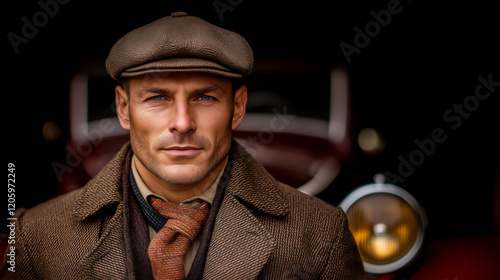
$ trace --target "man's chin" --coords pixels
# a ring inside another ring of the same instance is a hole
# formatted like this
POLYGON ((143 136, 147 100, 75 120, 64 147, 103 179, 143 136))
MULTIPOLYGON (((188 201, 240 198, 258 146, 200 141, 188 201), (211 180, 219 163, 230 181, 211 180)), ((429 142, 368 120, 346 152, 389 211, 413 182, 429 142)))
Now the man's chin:
POLYGON ((179 185, 190 185, 195 184, 201 181, 207 177, 208 170, 206 171, 200 170, 200 168, 192 165, 186 165, 184 164, 182 165, 169 166, 167 172, 164 173, 161 179, 170 184, 179 185))

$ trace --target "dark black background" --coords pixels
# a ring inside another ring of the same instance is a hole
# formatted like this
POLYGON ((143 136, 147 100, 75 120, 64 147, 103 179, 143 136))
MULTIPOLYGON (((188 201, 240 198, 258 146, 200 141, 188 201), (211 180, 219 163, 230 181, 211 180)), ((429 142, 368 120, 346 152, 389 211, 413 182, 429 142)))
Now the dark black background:
MULTIPOLYGON (((355 157, 347 163, 339 179, 321 198, 335 204, 352 188, 371 181, 374 174, 388 171, 397 173, 399 155, 406 158, 416 147, 413 141, 430 137, 433 129, 442 128, 448 137, 400 186, 411 192, 423 205, 429 217, 431 238, 494 233, 494 181, 499 189, 499 123, 500 87, 486 100, 455 130, 443 118, 444 112, 474 93, 480 75, 486 78, 491 73, 493 81, 500 81, 499 60, 499 29, 498 12, 491 3, 473 2, 401 1, 402 12, 392 15, 390 22, 348 63, 338 45, 343 42, 353 45, 354 27, 364 28, 373 18, 369 11, 385 9, 390 1, 298 1, 231 1, 237 4, 232 11, 225 11, 222 22, 211 1, 93 1, 73 0, 59 6, 59 10, 27 43, 19 46, 19 53, 15 53, 7 37, 9 31, 21 35, 22 17, 30 19, 41 9, 36 1, 9 1, 2 4, 3 31, 2 88, 3 116, 5 125, 3 147, 6 161, 16 164, 17 207, 30 207, 53 196, 58 182, 50 163, 64 158, 68 129, 68 96, 70 79, 82 62, 105 59, 110 48, 126 32, 176 11, 185 11, 220 26, 237 32, 247 38, 257 58, 282 58, 328 64, 345 63, 350 71, 354 110, 354 135, 366 127, 374 127, 383 134, 388 148, 381 156, 365 156, 356 145, 355 157), (42 125, 48 121, 56 122, 62 129, 62 136, 56 141, 46 142, 42 136, 42 125)), ((316 98, 310 94, 304 94, 303 99, 316 98)))

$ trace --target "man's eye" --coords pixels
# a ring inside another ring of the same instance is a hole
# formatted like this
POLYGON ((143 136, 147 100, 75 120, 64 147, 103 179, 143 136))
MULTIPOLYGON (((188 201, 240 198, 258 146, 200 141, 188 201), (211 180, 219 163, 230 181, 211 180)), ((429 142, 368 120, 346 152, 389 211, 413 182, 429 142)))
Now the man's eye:
POLYGON ((203 101, 207 101, 216 100, 214 97, 206 95, 203 95, 199 97, 199 100, 203 101))
POLYGON ((154 96, 150 98, 151 100, 156 101, 160 101, 164 99, 164 97, 160 95, 156 95, 158 96, 154 96))

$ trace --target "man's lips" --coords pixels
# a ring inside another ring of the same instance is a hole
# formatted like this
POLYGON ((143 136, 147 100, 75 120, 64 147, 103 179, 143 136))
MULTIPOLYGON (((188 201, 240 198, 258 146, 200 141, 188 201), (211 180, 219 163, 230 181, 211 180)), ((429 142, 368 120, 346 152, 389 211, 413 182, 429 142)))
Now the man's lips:
POLYGON ((200 148, 189 146, 174 146, 170 147, 163 149, 162 150, 169 155, 174 156, 192 156, 196 154, 202 150, 202 148, 200 148))

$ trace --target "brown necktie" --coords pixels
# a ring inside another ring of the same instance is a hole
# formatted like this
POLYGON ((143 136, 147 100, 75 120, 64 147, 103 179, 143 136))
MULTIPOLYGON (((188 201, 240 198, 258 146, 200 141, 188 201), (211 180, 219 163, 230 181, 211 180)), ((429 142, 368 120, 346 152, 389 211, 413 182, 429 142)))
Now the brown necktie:
POLYGON ((152 206, 163 216, 169 220, 165 225, 152 240, 148 248, 148 254, 151 262, 153 273, 155 279, 185 279, 184 267, 185 255, 188 249, 199 233, 205 221, 209 211, 209 205, 205 202, 203 202, 195 208, 191 208, 167 202, 154 197, 149 197, 152 206))

